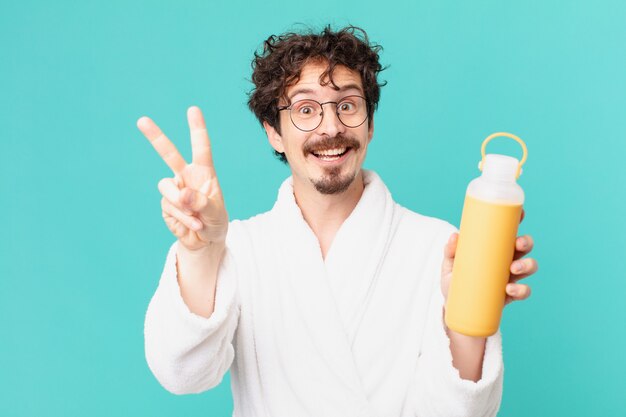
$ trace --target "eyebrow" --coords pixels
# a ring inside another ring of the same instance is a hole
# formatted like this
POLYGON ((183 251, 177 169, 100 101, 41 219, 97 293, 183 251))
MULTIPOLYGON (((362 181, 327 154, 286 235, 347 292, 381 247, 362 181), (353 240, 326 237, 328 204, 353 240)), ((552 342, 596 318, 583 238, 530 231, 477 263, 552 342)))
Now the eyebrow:
MULTIPOLYGON (((308 88, 299 88, 294 91, 288 96, 289 101, 291 101, 296 95, 301 94, 309 94, 314 93, 316 92, 312 89, 308 88)), ((356 89, 357 90, 361 93, 363 93, 361 88, 358 84, 354 83, 349 83, 351 84, 347 84, 340 87, 335 91, 344 91, 352 89, 356 89)))

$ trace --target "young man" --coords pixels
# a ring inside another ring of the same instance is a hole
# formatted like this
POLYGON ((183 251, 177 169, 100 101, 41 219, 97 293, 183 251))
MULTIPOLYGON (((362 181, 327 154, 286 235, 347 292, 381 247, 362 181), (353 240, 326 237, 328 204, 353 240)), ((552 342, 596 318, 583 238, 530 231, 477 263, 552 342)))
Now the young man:
MULTIPOLYGON (((500 332, 488 338, 467 337, 445 328, 443 316, 458 235, 456 228, 445 221, 417 214, 396 204, 379 176, 361 168, 374 132, 373 114, 380 95, 378 51, 359 28, 350 27, 334 32, 327 27, 321 34, 288 34, 266 40, 263 53, 254 56, 253 90, 248 103, 264 127, 271 147, 289 166, 293 175, 283 182, 272 210, 243 221, 229 221, 213 165, 210 144, 202 114, 196 106, 188 110, 194 161, 188 165, 173 145, 148 117, 139 118, 138 126, 176 176, 159 181, 164 221, 178 240, 171 247, 158 288, 148 307, 145 324, 146 361, 163 387, 176 394, 201 392, 218 385, 230 367, 235 416, 495 416, 502 397, 503 369, 500 332)), ((531 251, 533 243, 529 236, 518 237, 506 303, 529 297, 529 287, 515 282, 537 271, 537 262, 530 258, 520 259, 531 251)))

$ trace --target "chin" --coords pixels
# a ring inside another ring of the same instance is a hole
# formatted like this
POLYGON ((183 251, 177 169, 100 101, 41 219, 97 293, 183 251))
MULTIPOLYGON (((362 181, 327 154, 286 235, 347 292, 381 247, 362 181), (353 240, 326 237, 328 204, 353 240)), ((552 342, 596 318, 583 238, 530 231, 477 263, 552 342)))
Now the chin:
POLYGON ((334 195, 343 193, 351 186, 356 178, 358 170, 347 173, 342 173, 341 167, 334 167, 327 170, 324 175, 317 179, 310 179, 313 185, 318 192, 325 195, 334 195))

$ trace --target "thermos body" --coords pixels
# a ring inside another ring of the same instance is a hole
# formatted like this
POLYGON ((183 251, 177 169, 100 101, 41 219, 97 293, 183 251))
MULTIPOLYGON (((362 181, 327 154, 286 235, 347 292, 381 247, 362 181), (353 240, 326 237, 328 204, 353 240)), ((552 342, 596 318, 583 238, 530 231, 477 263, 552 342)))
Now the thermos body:
POLYGON ((483 144, 483 160, 480 167, 483 172, 481 176, 471 181, 467 188, 459 231, 459 236, 453 265, 452 278, 448 292, 444 318, 446 326, 456 332, 470 336, 487 337, 496 333, 499 327, 506 298, 506 288, 511 274, 510 269, 515 252, 515 246, 524 200, 524 190, 515 182, 521 171, 521 164, 526 160, 526 147, 520 139, 511 134, 493 134, 483 144), (485 155, 484 150, 487 142, 497 135, 503 135, 516 138, 524 147, 524 157, 521 163, 513 157, 495 154, 485 155))
POLYGON ((506 295, 505 290, 510 274, 509 270, 514 254, 516 237, 522 209, 522 204, 499 204, 478 199, 468 194, 465 199, 453 269, 453 277, 449 290, 445 321, 449 328, 464 335, 485 337, 495 334, 499 328, 506 295))

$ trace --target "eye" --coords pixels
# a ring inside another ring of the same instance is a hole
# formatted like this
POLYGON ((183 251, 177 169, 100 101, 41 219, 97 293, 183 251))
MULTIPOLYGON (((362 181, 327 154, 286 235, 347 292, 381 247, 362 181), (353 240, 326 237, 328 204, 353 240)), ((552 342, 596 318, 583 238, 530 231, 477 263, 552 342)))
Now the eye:
POLYGON ((296 112, 297 116, 302 117, 309 117, 313 116, 317 114, 319 105, 314 102, 310 101, 301 101, 294 104, 292 109, 296 112))
POLYGON ((353 112, 356 108, 357 107, 355 103, 351 101, 342 101, 338 106, 338 111, 344 113, 348 113, 353 112))

